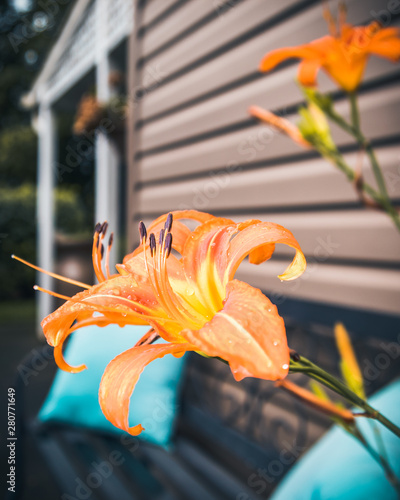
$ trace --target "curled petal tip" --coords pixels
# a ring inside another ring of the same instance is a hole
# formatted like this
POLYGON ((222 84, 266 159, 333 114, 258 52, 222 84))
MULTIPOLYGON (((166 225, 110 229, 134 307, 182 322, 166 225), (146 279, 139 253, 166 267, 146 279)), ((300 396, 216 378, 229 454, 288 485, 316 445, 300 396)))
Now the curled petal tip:
POLYGON ((71 373, 78 373, 83 371, 87 369, 87 366, 84 364, 83 364, 76 367, 71 367, 71 369, 67 371, 69 371, 71 373))
POLYGON ((132 427, 131 426, 128 430, 129 434, 133 436, 137 436, 142 433, 146 429, 140 424, 137 425, 132 427))

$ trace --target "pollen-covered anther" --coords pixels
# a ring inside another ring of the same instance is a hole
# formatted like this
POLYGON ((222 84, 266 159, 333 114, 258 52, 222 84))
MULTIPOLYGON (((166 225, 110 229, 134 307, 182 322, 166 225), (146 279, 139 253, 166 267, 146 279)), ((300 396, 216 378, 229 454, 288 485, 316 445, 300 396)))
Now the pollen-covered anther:
POLYGON ((102 225, 99 221, 95 226, 94 232, 96 233, 100 233, 100 232, 102 225))
POLYGON ((152 257, 154 257, 156 250, 156 241, 154 233, 151 233, 149 237, 150 252, 152 257))
POLYGON ((139 230, 140 242, 141 244, 146 243, 147 237, 147 230, 145 225, 142 220, 139 223, 139 230))
POLYGON ((173 214, 171 213, 168 214, 164 227, 164 228, 166 232, 170 232, 172 227, 173 219, 173 214))
POLYGON ((163 229, 160 230, 159 239, 159 243, 161 248, 162 248, 164 241, 165 230, 163 229))
POLYGON ((172 248, 172 233, 168 232, 165 238, 164 247, 164 251, 166 255, 166 258, 168 258, 171 252, 172 248))

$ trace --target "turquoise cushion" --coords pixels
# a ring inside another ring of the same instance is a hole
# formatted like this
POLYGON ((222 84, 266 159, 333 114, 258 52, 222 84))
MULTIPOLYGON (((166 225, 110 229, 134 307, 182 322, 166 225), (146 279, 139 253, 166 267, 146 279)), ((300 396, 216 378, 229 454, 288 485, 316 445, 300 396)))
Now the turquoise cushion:
MULTIPOLYGON (((361 445, 355 439, 340 428, 336 426, 320 439, 292 469, 275 491, 269 500, 362 500, 377 499, 394 500, 398 498, 394 489, 387 480, 381 467, 361 445)), ((386 387, 371 398, 371 404, 397 425, 400 425, 400 379, 386 387)), ((400 439, 378 423, 389 459, 390 464, 396 475, 400 478, 400 439)), ((370 443, 377 449, 372 427, 370 422, 361 417, 358 421, 359 427, 370 443)))
MULTIPOLYGON (((103 415, 98 400, 98 391, 101 378, 106 366, 114 357, 133 346, 139 338, 149 330, 149 326, 127 326, 121 328, 115 324, 101 328, 94 326, 83 328, 74 333, 65 350, 65 358, 72 366, 86 364, 88 369, 76 374, 72 374, 58 370, 48 395, 39 413, 39 420, 45 422, 49 421, 64 422, 74 425, 121 435, 122 431, 113 426, 103 415)), ((164 447, 169 444, 173 428, 173 422, 177 407, 177 396, 184 358, 176 358, 168 354, 163 358, 155 360, 147 366, 141 376, 132 396, 130 406, 130 425, 141 423, 146 429, 139 437, 164 447)))

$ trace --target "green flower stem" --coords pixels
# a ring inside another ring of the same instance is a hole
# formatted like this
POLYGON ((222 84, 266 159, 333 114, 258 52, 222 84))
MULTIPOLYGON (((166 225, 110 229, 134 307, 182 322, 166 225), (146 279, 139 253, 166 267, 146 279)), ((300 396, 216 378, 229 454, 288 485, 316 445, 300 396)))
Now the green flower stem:
POLYGON ((332 389, 337 393, 342 396, 348 401, 354 405, 363 409, 368 417, 378 421, 400 438, 400 428, 393 423, 378 411, 371 406, 365 401, 352 391, 342 382, 305 358, 300 356, 298 361, 291 360, 290 365, 290 372, 301 372, 318 381, 328 387, 332 389))
POLYGON ((357 97, 355 92, 353 92, 349 94, 350 103, 351 107, 351 117, 353 129, 358 132, 360 132, 360 120, 357 102, 357 97))
MULTIPOLYGON (((393 221, 400 232, 400 217, 396 209, 392 204, 388 193, 383 175, 376 156, 370 142, 363 134, 360 127, 359 111, 358 108, 357 97, 355 93, 350 93, 349 96, 351 108, 351 117, 352 123, 350 124, 337 113, 334 110, 332 106, 324 107, 324 111, 331 120, 356 139, 360 147, 364 149, 370 161, 379 190, 379 195, 380 201, 373 197, 374 201, 378 202, 380 206, 384 209, 393 220, 393 221)), ((361 188, 372 197, 370 192, 365 188, 366 184, 362 183, 361 188)))
POLYGON ((368 442, 359 430, 354 426, 351 428, 348 426, 344 429, 349 433, 356 439, 360 442, 360 443, 367 451, 371 456, 383 469, 385 473, 387 479, 396 491, 399 498, 400 498, 400 485, 399 481, 391 467, 386 456, 376 452, 375 450, 368 442))
MULTIPOLYGON (((368 184, 363 181, 360 184, 360 188, 373 199, 378 206, 382 208, 392 219, 398 230, 400 231, 400 218, 399 214, 391 202, 388 196, 385 196, 378 192, 368 184)), ((317 143, 313 143, 314 146, 321 155, 340 169, 344 173, 351 182, 355 182, 357 179, 354 171, 345 161, 343 157, 338 150, 327 149, 324 145, 317 143)))
POLYGON ((389 199, 389 197, 382 172, 373 149, 370 142, 362 133, 360 126, 359 113, 358 108, 357 97, 356 93, 350 93, 349 96, 351 106, 352 114, 351 112, 352 119, 352 123, 353 135, 357 140, 360 146, 360 147, 364 148, 370 160, 373 169, 374 175, 378 185, 381 196, 389 199))
MULTIPOLYGON (((335 111, 330 100, 327 102, 325 96, 315 92, 315 94, 307 94, 309 99, 313 102, 336 124, 350 135, 355 138, 360 147, 364 149, 370 161, 378 187, 379 193, 365 183, 361 182, 360 187, 391 217, 397 228, 400 232, 400 215, 392 203, 388 194, 381 168, 370 142, 363 134, 360 127, 360 121, 356 93, 350 93, 349 95, 351 110, 351 123, 349 123, 340 115, 335 111)), ((342 160, 342 164, 332 157, 332 152, 328 156, 324 155, 323 156, 333 162, 344 172, 350 180, 354 181, 356 177, 353 171, 350 167, 343 167, 344 160, 342 160)), ((322 154, 319 148, 316 149, 322 154)))

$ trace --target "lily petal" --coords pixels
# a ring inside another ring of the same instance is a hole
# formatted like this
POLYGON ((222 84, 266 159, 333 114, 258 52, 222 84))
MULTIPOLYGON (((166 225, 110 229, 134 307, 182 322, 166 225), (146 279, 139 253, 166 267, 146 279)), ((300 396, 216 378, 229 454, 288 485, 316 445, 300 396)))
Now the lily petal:
POLYGON ((183 255, 183 264, 187 281, 190 283, 199 299, 209 310, 214 312, 222 307, 222 299, 224 295, 222 280, 226 266, 227 256, 226 251, 232 234, 237 231, 237 225, 229 219, 221 218, 213 218, 197 227, 192 233, 185 245, 183 255))
POLYGON ((295 257, 284 273, 279 276, 280 279, 288 281, 296 278, 302 274, 306 267, 306 260, 298 242, 290 231, 277 224, 266 222, 261 222, 247 227, 244 229, 232 239, 228 250, 229 256, 229 261, 226 269, 225 280, 227 284, 234 276, 239 265, 247 255, 257 249, 264 247, 263 253, 257 254, 257 258, 251 262, 259 264, 263 255, 268 259, 272 254, 274 247, 266 245, 274 245, 278 243, 283 243, 295 249, 296 251, 295 257))
POLYGON ((370 41, 369 50, 372 54, 392 60, 393 62, 397 62, 400 58, 400 38, 386 38, 379 40, 374 39, 370 41))
POLYGON ((265 72, 269 71, 285 60, 294 58, 307 59, 316 59, 316 54, 312 47, 308 44, 295 47, 282 48, 274 50, 268 53, 260 62, 259 69, 261 72, 265 72))
POLYGON ((118 356, 111 361, 106 368, 100 384, 99 395, 99 400, 102 411, 108 420, 117 427, 133 435, 138 435, 145 429, 140 424, 129 427, 129 401, 133 391, 143 370, 150 362, 167 354, 180 355, 189 350, 194 350, 193 346, 189 344, 158 344, 154 345, 145 345, 131 348, 118 356))
POLYGON ((305 86, 315 86, 317 82, 317 75, 320 68, 322 64, 317 60, 304 60, 299 64, 298 75, 298 79, 301 84, 305 86))
POLYGON ((216 313, 211 321, 207 323, 199 331, 185 330, 181 334, 199 350, 210 356, 217 356, 227 361, 231 368, 234 378, 239 381, 248 376, 271 380, 283 379, 287 375, 289 366, 289 353, 283 319, 278 314, 277 309, 261 291, 241 281, 233 280, 227 284, 227 294, 222 310, 216 313))
MULTIPOLYGON (((155 303, 145 294, 145 290, 137 287, 136 281, 128 275, 124 276, 116 276, 77 294, 42 321, 42 327, 47 340, 50 345, 55 346, 63 342, 67 335, 74 321, 80 322, 91 318, 95 312, 100 312, 112 322, 123 326, 128 323, 140 325, 149 323, 148 318, 167 318, 163 310, 155 303)), ((102 316, 96 320, 99 324, 104 322, 104 317, 102 316)))

